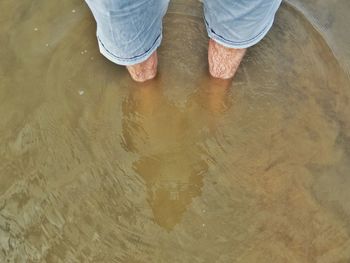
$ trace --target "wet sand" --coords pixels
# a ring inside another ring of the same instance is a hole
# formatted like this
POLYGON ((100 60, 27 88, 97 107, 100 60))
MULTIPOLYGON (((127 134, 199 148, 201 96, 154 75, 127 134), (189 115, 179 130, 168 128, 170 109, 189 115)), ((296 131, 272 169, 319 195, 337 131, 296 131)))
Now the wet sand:
POLYGON ((99 54, 95 37, 95 24, 86 6, 80 1, 45 2, 24 0, 20 3, 6 0, 0 2, 0 224, 0 262, 119 262, 123 263, 174 262, 208 263, 253 262, 338 263, 350 261, 350 108, 350 78, 325 41, 303 15, 287 4, 283 4, 272 30, 262 43, 250 49, 233 83, 216 81, 208 77, 206 60, 207 38, 201 15, 200 3, 173 3, 164 22, 164 40, 160 51, 160 73, 156 80, 143 84, 134 83, 123 68, 110 63, 99 54))

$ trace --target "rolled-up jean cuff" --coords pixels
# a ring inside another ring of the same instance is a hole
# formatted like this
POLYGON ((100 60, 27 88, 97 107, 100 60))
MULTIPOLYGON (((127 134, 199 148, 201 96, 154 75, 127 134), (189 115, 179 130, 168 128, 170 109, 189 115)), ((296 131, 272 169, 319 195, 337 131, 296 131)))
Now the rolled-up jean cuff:
POLYGON ((153 45, 143 53, 129 58, 120 57, 114 54, 109 50, 106 47, 98 35, 97 36, 98 41, 99 45, 100 53, 108 59, 114 63, 119 65, 128 66, 138 64, 143 62, 147 60, 156 50, 160 45, 162 40, 162 33, 160 33, 153 43, 153 45))
POLYGON ((247 40, 238 42, 227 39, 226 38, 215 33, 215 32, 210 26, 206 18, 204 17, 205 22, 208 35, 208 36, 216 42, 226 47, 230 48, 241 49, 248 48, 255 45, 263 39, 272 27, 274 21, 274 17, 270 20, 261 32, 255 36, 247 40))

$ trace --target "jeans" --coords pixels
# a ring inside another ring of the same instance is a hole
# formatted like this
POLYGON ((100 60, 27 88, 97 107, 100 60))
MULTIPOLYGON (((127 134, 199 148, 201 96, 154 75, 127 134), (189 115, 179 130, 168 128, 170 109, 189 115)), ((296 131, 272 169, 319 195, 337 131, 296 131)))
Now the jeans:
MULTIPOLYGON (((94 16, 97 23, 97 35, 100 51, 104 56, 113 62, 120 65, 132 65, 146 61, 161 43, 162 37, 162 20, 168 8, 169 0, 85 0, 90 8, 94 16)), ((256 44, 267 34, 273 23, 276 11, 278 10, 282 0, 204 0, 204 21, 206 25, 208 36, 217 42, 227 47, 234 48, 247 48, 256 44)))

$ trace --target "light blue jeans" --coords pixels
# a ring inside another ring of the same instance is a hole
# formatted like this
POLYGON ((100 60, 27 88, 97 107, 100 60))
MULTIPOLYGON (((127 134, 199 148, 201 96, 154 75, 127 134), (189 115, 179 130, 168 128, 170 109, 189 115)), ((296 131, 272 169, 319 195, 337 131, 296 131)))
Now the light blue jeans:
MULTIPOLYGON (((94 16, 97 23, 97 37, 101 53, 107 58, 113 62, 120 65, 133 65, 145 61, 158 48, 161 43, 162 37, 162 20, 168 8, 169 0, 86 0, 94 16)), ((204 0, 204 19, 209 37, 221 44, 227 47, 236 48, 247 48, 256 44, 267 34, 273 23, 276 11, 278 10, 282 0, 204 0)))

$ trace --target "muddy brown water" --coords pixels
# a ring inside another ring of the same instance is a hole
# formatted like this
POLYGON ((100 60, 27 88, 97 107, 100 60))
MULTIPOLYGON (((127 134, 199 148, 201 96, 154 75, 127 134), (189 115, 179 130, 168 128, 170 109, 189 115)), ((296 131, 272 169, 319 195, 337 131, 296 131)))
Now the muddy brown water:
POLYGON ((17 1, 2 0, 0 7, 0 262, 119 262, 123 263, 200 262, 280 262, 311 263, 350 262, 350 81, 348 75, 322 37, 301 13, 285 3, 279 12, 273 29, 261 43, 250 50, 232 83, 216 81, 208 77, 206 60, 207 38, 201 16, 201 5, 196 2, 181 3, 174 1, 164 22, 164 39, 160 52, 160 73, 157 79, 146 84, 133 83, 124 68, 113 65, 99 54, 95 37, 95 24, 86 6, 80 1, 17 1))

